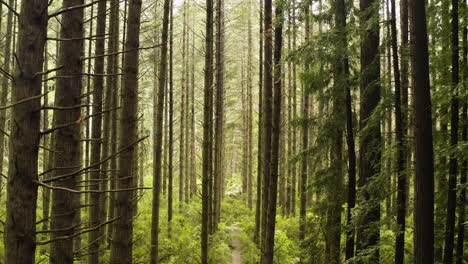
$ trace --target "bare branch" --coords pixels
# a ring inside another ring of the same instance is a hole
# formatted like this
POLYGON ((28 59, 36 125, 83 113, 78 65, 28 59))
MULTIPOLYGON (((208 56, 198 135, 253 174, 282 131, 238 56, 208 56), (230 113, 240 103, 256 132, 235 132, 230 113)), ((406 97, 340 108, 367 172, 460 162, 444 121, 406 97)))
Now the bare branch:
POLYGON ((64 66, 60 66, 46 71, 44 72, 40 72, 35 74, 34 77, 34 78, 41 75, 46 75, 55 71, 57 71, 64 68, 64 66))
POLYGON ((46 92, 46 93, 35 96, 21 100, 17 102, 6 106, 0 107, 0 110, 5 110, 20 104, 24 103, 38 99, 39 99, 48 94, 48 92, 46 92))
POLYGON ((126 53, 138 50, 143 50, 156 48, 161 46, 162 44, 163 43, 147 47, 141 47, 139 48, 122 51, 111 53, 95 55, 96 56, 86 57, 82 58, 82 60, 86 60, 98 58, 103 57, 118 55, 124 53, 126 53))
POLYGON ((55 186, 48 185, 42 182, 38 181, 32 181, 35 183, 41 186, 49 189, 56 190, 64 191, 76 194, 98 193, 107 193, 122 192, 126 192, 139 190, 146 189, 153 189, 150 187, 139 187, 123 189, 119 189, 101 190, 86 190, 80 191, 82 190, 71 189, 63 187, 55 186))
POLYGON ((0 0, 0 3, 6 6, 8 10, 18 17, 19 17, 19 13, 16 10, 3 0, 0 0))
POLYGON ((66 107, 46 106, 44 106, 40 109, 45 110, 74 110, 78 108, 89 107, 94 106, 96 105, 88 104, 83 104, 81 105, 72 106, 66 107))
POLYGON ((119 219, 121 217, 116 217, 118 218, 115 218, 100 224, 96 226, 82 231, 69 236, 65 236, 59 237, 52 239, 44 241, 38 241, 37 240, 36 245, 44 245, 49 244, 53 242, 64 240, 68 240, 72 238, 76 237, 89 232, 97 230, 104 226, 109 224, 119 219))
POLYGON ((136 145, 149 137, 150 136, 146 136, 138 140, 120 149, 120 150, 96 163, 92 164, 87 167, 81 169, 74 172, 69 173, 57 176, 47 179, 43 180, 42 183, 48 183, 50 182, 64 179, 78 175, 88 170, 106 162, 111 159, 117 156, 123 152, 136 145))
POLYGON ((58 16, 66 12, 72 11, 74 10, 88 7, 105 0, 98 0, 87 4, 79 5, 66 8, 62 9, 58 11, 48 15, 48 19, 58 16))

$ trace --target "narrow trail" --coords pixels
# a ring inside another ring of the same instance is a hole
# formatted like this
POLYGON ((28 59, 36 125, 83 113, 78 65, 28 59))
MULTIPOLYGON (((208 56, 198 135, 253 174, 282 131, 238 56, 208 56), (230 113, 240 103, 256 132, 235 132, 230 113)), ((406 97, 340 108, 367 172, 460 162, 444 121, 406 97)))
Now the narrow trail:
POLYGON ((238 227, 237 226, 233 226, 233 229, 232 234, 234 238, 233 239, 231 242, 232 254, 232 259, 230 263, 231 264, 241 264, 242 262, 241 244, 239 239, 236 238, 239 233, 238 227))

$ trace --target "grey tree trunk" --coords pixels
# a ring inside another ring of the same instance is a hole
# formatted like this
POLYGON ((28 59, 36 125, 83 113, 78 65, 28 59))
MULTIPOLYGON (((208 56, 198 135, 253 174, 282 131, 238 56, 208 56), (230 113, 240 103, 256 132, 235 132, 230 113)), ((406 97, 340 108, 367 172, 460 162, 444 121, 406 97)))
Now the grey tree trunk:
MULTIPOLYGON (((5 233, 5 264, 14 264, 18 263, 31 264, 35 263, 35 248, 37 186, 34 182, 38 180, 38 154, 40 138, 40 99, 36 99, 14 106, 11 113, 12 123, 9 145, 9 166, 7 186, 5 233)), ((18 59, 15 69, 13 86, 12 101, 15 102, 36 96, 41 95, 41 76, 36 74, 42 71, 47 27, 47 14, 48 0, 43 0, 21 1, 19 16, 21 23, 18 30, 18 45, 16 54, 18 59)))

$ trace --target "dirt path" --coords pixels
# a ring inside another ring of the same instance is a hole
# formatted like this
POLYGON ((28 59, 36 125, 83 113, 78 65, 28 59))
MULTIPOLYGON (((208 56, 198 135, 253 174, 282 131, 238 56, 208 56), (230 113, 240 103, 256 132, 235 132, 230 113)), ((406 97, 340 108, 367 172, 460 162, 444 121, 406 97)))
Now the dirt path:
MULTIPOLYGON (((235 238, 234 238, 231 243, 232 251, 232 259, 230 263, 231 264, 240 264, 242 263, 241 244, 239 239, 235 238)), ((234 226, 232 231, 233 237, 236 237, 239 233, 238 227, 234 226)))

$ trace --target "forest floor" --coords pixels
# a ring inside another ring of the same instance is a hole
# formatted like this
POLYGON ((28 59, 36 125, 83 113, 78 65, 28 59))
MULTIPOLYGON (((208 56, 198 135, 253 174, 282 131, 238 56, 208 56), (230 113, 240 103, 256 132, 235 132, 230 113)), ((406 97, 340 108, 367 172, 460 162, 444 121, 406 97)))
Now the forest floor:
POLYGON ((231 243, 232 253, 232 259, 230 263, 231 264, 240 264, 242 263, 241 244, 240 240, 237 238, 239 234, 239 230, 237 226, 234 226, 233 228, 232 235, 233 239, 231 243))

